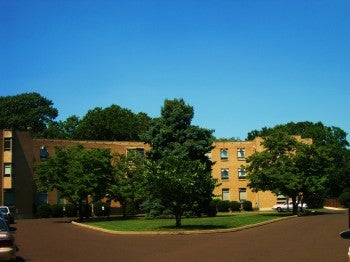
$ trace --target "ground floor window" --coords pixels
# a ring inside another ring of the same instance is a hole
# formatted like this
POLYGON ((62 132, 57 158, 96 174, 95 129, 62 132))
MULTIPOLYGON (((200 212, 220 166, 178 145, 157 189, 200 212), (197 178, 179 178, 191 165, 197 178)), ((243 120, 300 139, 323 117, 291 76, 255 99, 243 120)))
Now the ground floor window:
POLYGON ((223 189, 222 190, 222 200, 224 200, 225 202, 225 200, 229 201, 230 199, 230 194, 229 189, 225 189, 227 188, 223 189))
POLYGON ((48 193, 39 193, 39 200, 38 198, 39 202, 39 205, 43 204, 47 204, 48 202, 48 193))
POLYGON ((239 188, 239 201, 242 202, 246 201, 247 199, 247 195, 246 188, 239 188))

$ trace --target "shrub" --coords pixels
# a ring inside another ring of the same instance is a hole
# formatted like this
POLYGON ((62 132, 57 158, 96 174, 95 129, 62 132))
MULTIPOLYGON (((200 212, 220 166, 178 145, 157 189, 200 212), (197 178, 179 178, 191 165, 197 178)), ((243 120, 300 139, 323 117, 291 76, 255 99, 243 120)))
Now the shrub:
POLYGON ((342 194, 339 197, 339 202, 345 207, 349 207, 350 199, 350 191, 344 190, 342 194))
POLYGON ((54 204, 56 205, 52 205, 51 208, 51 213, 52 217, 56 218, 59 217, 63 217, 64 213, 63 209, 63 205, 61 204, 54 204))
POLYGON ((217 208, 216 201, 210 201, 209 203, 208 210, 208 214, 206 214, 210 217, 215 217, 217 214, 217 208))
POLYGON ((322 208, 324 206, 325 198, 322 194, 314 194, 310 195, 306 195, 305 199, 303 199, 306 204, 307 202, 308 208, 322 208))
POLYGON ((230 204, 230 202, 226 200, 224 201, 220 200, 222 201, 218 201, 217 204, 217 208, 219 212, 229 212, 230 204))
POLYGON ((130 201, 131 202, 126 202, 125 205, 126 205, 125 208, 126 216, 134 216, 136 214, 136 210, 134 202, 130 201))
POLYGON ((39 218, 49 218, 51 215, 51 206, 48 204, 42 204, 44 205, 40 205, 38 208, 37 214, 39 218))
POLYGON ((240 211, 241 209, 241 203, 237 201, 231 201, 230 204, 230 210, 233 212, 240 211))
POLYGON ((247 201, 243 201, 242 206, 244 211, 253 211, 252 203, 253 202, 249 201, 245 200, 247 201))
POLYGON ((100 201, 98 201, 93 204, 93 211, 96 216, 108 216, 110 213, 110 205, 107 203, 100 201))
POLYGON ((64 206, 64 215, 67 217, 75 217, 77 216, 77 212, 76 207, 72 204, 67 204, 65 205, 64 206))

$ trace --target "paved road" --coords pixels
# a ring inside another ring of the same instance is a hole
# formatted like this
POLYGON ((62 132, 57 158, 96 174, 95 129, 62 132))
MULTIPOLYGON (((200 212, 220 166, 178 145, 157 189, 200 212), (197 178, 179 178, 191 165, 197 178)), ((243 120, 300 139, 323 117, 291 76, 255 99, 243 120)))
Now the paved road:
POLYGON ((19 249, 17 261, 46 261, 50 262, 61 261, 177 261, 185 262, 190 261, 257 261, 261 262, 286 261, 335 261, 349 261, 347 254, 350 241, 341 239, 339 233, 348 228, 348 215, 346 211, 332 212, 322 215, 293 218, 266 225, 235 232, 185 235, 117 235, 105 233, 84 228, 68 223, 64 220, 45 219, 41 220, 20 220, 13 226, 16 228, 15 235, 19 249))

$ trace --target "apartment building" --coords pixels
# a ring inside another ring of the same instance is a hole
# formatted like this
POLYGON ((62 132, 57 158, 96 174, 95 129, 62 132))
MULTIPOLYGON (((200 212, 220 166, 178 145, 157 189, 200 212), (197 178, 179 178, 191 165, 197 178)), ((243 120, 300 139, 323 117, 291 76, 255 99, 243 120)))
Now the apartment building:
MULTIPOLYGON (((262 144, 262 138, 258 137, 251 141, 216 141, 214 144, 214 148, 211 153, 211 159, 214 163, 212 171, 212 176, 217 179, 220 185, 214 189, 214 196, 223 200, 244 202, 243 201, 248 200, 252 202, 254 208, 258 208, 261 210, 270 210, 273 205, 286 201, 286 197, 282 195, 276 195, 268 191, 264 192, 253 192, 248 186, 248 182, 244 166, 247 165, 246 158, 256 152, 260 152, 264 150, 262 144)), ((303 139, 299 136, 295 136, 297 140, 308 144, 312 143, 312 139, 303 139)))
MULTIPOLYGON (((55 204, 60 203, 64 203, 64 199, 61 199, 56 191, 48 192, 37 192, 34 181, 35 177, 34 168, 35 164, 45 160, 51 155, 55 155, 55 147, 62 147, 75 146, 81 143, 86 148, 103 148, 110 149, 112 153, 127 154, 128 151, 135 150, 142 154, 146 151, 150 149, 149 145, 139 142, 115 141, 81 141, 46 139, 38 139, 32 138, 29 132, 5 130, 0 130, 0 163, 2 167, 0 184, 1 182, 0 204, 12 207, 16 213, 17 217, 21 218, 32 217, 35 209, 38 205, 46 203, 55 204)), ((264 150, 261 145, 262 139, 257 138, 251 141, 234 142, 230 141, 218 141, 214 143, 214 148, 210 155, 211 159, 214 163, 212 170, 213 177, 218 179, 220 186, 214 189, 215 196, 224 200, 234 201, 241 201, 248 200, 252 202, 254 207, 261 209, 270 209, 275 204, 285 200, 285 196, 277 196, 269 192, 261 192, 255 193, 248 186, 245 170, 242 166, 246 165, 246 157, 252 154, 264 150)), ((296 137, 299 141, 310 143, 311 139, 303 139, 296 137)))
POLYGON ((34 184, 35 174, 34 170, 35 164, 45 160, 51 155, 55 155, 55 147, 62 147, 75 146, 81 143, 86 148, 101 148, 110 149, 111 153, 127 154, 130 151, 136 151, 141 154, 150 149, 148 145, 141 142, 117 141, 77 141, 67 140, 45 139, 38 139, 32 138, 29 132, 14 131, 8 130, 0 130, 1 148, 0 163, 2 167, 1 178, 1 183, 0 204, 7 205, 13 208, 18 218, 23 218, 32 217, 35 209, 38 205, 46 203, 55 204, 60 203, 64 203, 64 199, 61 199, 56 191, 48 192, 38 192, 34 184))

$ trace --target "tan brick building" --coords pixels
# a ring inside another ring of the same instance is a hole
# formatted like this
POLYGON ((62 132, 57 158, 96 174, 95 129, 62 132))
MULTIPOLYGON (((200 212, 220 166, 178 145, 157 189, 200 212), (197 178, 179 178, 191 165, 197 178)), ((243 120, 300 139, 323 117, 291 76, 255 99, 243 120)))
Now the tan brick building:
MULTIPOLYGON (((254 153, 263 151, 263 148, 261 144, 263 138, 256 138, 251 141, 216 141, 214 144, 215 148, 211 151, 211 159, 214 163, 212 172, 212 176, 217 179, 220 185, 214 189, 214 195, 222 200, 237 201, 241 202, 245 200, 248 200, 252 202, 254 208, 259 208, 260 210, 271 209, 272 206, 279 202, 283 202, 287 199, 281 195, 277 196, 270 192, 260 192, 254 193, 248 186, 248 181, 246 177, 246 172, 242 166, 246 166, 246 158, 254 153)), ((312 139, 303 139, 299 136, 295 136, 297 140, 308 144, 312 143, 312 139)))
POLYGON ((35 174, 34 169, 35 164, 45 160, 46 158, 55 153, 55 147, 66 147, 81 144, 86 148, 103 148, 110 149, 112 153, 126 154, 130 150, 136 150, 143 153, 150 147, 142 142, 129 142, 117 141, 113 142, 105 141, 79 141, 65 140, 43 139, 33 139, 29 132, 24 132, 5 130, 0 130, 0 134, 1 148, 0 163, 2 167, 1 178, 1 185, 0 204, 4 204, 13 207, 19 218, 33 217, 33 210, 39 205, 44 203, 57 204, 64 200, 59 198, 56 191, 50 192, 37 192, 34 181, 35 174))
MULTIPOLYGON (((81 144, 86 148, 103 148, 110 149, 112 153, 126 154, 130 150, 136 150, 143 153, 150 149, 149 145, 139 142, 80 141, 47 139, 33 139, 29 132, 25 132, 5 130, 0 130, 0 163, 2 167, 0 184, 1 182, 0 204, 4 204, 13 207, 18 217, 31 217, 35 208, 40 204, 47 203, 54 204, 61 203, 65 200, 59 198, 57 192, 37 192, 34 181, 35 176, 34 169, 35 164, 46 159, 55 153, 55 147, 62 147, 73 146, 81 144)), ((214 148, 210 155, 211 159, 214 163, 212 171, 213 177, 218 179, 221 185, 214 189, 215 196, 224 200, 237 201, 249 200, 253 203, 253 207, 257 207, 261 209, 269 209, 277 202, 284 201, 283 197, 279 198, 270 192, 261 192, 255 193, 247 186, 248 182, 246 178, 245 170, 241 166, 246 164, 246 157, 256 152, 262 151, 261 138, 257 138, 252 141, 233 142, 227 141, 218 141, 214 143, 214 148)), ((311 139, 303 139, 296 137, 300 142, 311 143, 311 139)))

